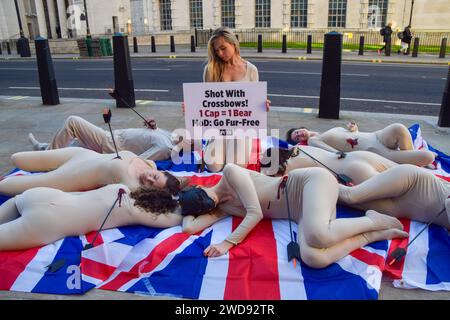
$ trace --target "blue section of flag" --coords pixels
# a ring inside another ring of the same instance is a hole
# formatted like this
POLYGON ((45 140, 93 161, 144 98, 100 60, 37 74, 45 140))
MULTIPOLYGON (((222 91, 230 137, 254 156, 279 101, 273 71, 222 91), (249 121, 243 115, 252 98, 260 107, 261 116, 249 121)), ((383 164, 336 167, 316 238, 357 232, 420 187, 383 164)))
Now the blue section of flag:
POLYGON ((64 262, 64 266, 54 273, 48 270, 31 292, 38 293, 67 294, 82 294, 96 286, 89 283, 81 281, 81 273, 79 267, 81 259, 82 243, 79 237, 66 237, 63 241, 52 263, 64 262))
MULTIPOLYGON (((172 261, 163 269, 152 274, 149 278, 151 285, 158 294, 169 294, 174 296, 194 299, 198 299, 204 274, 206 269, 208 259, 203 254, 204 249, 211 244, 212 230, 204 236, 197 238, 195 241, 174 257, 172 261)), ((135 293, 137 291, 144 292, 149 291, 145 283, 145 279, 141 279, 126 291, 135 293)))
POLYGON ((374 289, 370 289, 366 281, 361 276, 345 271, 336 263, 322 269, 313 269, 301 262, 302 272, 306 294, 309 300, 361 300, 365 299, 376 300, 378 297, 378 292, 374 289))
POLYGON ((115 242, 132 246, 136 245, 138 243, 144 239, 149 238, 153 238, 164 229, 158 228, 154 228, 136 225, 137 226, 132 226, 120 227, 118 228, 120 232, 124 235, 124 237, 115 241, 115 242))
POLYGON ((449 232, 445 229, 436 225, 431 225, 428 230, 429 238, 429 249, 427 257, 427 271, 426 284, 430 285, 433 284, 438 284, 442 282, 446 282, 450 283, 450 239, 449 232))

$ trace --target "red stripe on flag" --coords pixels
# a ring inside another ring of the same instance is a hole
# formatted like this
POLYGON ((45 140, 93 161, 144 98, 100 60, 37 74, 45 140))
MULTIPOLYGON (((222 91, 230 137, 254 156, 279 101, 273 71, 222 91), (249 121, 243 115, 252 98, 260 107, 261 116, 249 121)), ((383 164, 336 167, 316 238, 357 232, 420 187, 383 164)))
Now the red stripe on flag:
POLYGON ((350 254, 350 255, 359 260, 369 265, 377 266, 381 272, 382 270, 383 272, 385 265, 385 259, 384 257, 379 255, 380 254, 373 253, 361 248, 354 251, 350 254))
POLYGON ((216 185, 220 180, 222 176, 222 175, 199 176, 198 176, 194 175, 190 177, 189 176, 189 181, 188 185, 199 185, 207 187, 210 187, 216 185))
POLYGON ((100 289, 117 291, 121 287, 128 282, 139 277, 139 268, 141 264, 146 262, 147 264, 141 269, 141 273, 147 273, 151 271, 159 265, 167 256, 169 254, 175 250, 185 241, 191 236, 185 233, 176 233, 163 241, 156 246, 148 256, 134 265, 131 270, 122 272, 114 279, 103 286, 100 287, 100 289))
POLYGON ((436 176, 446 181, 450 182, 450 177, 444 176, 437 174, 436 175, 436 176))
POLYGON ((82 274, 90 277, 104 281, 108 279, 113 273, 116 269, 116 267, 115 266, 111 266, 103 263, 86 258, 82 258, 81 265, 81 270, 82 274))
MULTIPOLYGON (((278 272, 276 240, 274 235, 272 223, 270 219, 263 219, 248 235, 244 241, 229 251, 229 262, 224 299, 230 300, 243 299, 261 299, 266 300, 271 299, 276 300, 280 300, 279 276, 278 272)), ((241 223, 242 219, 233 217, 233 231, 241 223)))
MULTIPOLYGON (((392 259, 390 256, 395 249, 399 247, 405 248, 409 241, 409 236, 408 238, 396 239, 392 240, 388 251, 387 260, 385 267, 384 273, 394 279, 401 279, 405 261, 405 257, 391 265, 388 264, 392 259)), ((402 223, 404 227, 404 231, 410 233, 410 228, 411 220, 407 219, 399 219, 402 223)))
POLYGON ((251 170, 258 172, 260 172, 260 146, 260 139, 256 138, 252 140, 252 149, 251 154, 250 161, 246 168, 246 169, 251 170))
MULTIPOLYGON (((95 235, 97 232, 98 231, 92 231, 85 235, 87 241, 91 244, 94 239, 95 235)), ((95 240, 95 242, 94 247, 100 245, 104 243, 101 233, 100 232, 95 240)))
POLYGON ((28 264, 36 255, 40 248, 38 247, 23 251, 0 251, 0 290, 9 290, 16 280, 19 275, 23 272, 28 264))

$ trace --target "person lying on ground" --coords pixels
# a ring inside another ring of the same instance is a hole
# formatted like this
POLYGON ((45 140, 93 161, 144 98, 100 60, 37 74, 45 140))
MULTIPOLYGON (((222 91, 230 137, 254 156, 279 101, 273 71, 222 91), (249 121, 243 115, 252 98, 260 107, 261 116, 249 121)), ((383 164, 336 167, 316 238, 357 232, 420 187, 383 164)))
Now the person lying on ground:
POLYGON ((413 164, 419 166, 424 166, 431 165, 435 159, 435 154, 430 151, 422 150, 414 150, 412 139, 408 129, 403 125, 399 123, 392 124, 380 130, 372 132, 360 132, 355 122, 353 120, 347 124, 347 128, 336 127, 322 133, 311 131, 305 128, 293 128, 288 131, 286 137, 288 142, 292 144, 305 144, 321 148, 328 151, 338 153, 338 152, 369 151, 376 153, 390 160, 400 164, 413 164))
MULTIPOLYGON (((99 153, 111 153, 115 152, 114 144, 110 132, 99 127, 78 116, 71 115, 65 120, 63 125, 54 136, 50 143, 42 143, 37 140, 32 133, 29 133, 28 140, 32 145, 34 150, 52 150, 67 147, 71 145, 74 141, 80 142, 82 146, 99 153)), ((113 133, 118 151, 130 151, 146 159, 157 161, 158 160, 166 160, 170 158, 171 150, 178 142, 176 137, 172 138, 172 133, 166 130, 157 127, 155 120, 150 120, 144 123, 146 127, 140 128, 114 129, 113 133)))
POLYGON ((339 185, 339 202, 343 204, 363 210, 370 208, 389 215, 399 218, 407 218, 421 222, 428 223, 440 213, 444 213, 434 222, 450 230, 450 183, 436 176, 429 170, 412 165, 405 164, 392 167, 383 172, 378 174, 358 185, 351 187, 339 185))
POLYGON ((356 151, 346 154, 345 158, 340 158, 336 154, 317 147, 299 145, 288 149, 278 148, 270 148, 264 152, 261 163, 263 163, 261 172, 270 176, 280 176, 285 175, 294 170, 299 168, 318 167, 328 167, 334 173, 343 174, 352 179, 351 183, 355 185, 360 183, 379 173, 384 171, 393 166, 397 165, 396 163, 379 155, 372 152, 364 151, 356 151), (272 160, 276 162, 272 165, 272 160))
POLYGON ((90 190, 110 184, 120 183, 126 185, 132 192, 142 186, 153 186, 157 188, 166 188, 174 194, 179 191, 184 180, 180 180, 167 172, 158 171, 154 162, 149 160, 145 160, 130 151, 122 151, 118 153, 121 159, 117 159, 116 154, 101 154, 94 151, 78 147, 68 147, 61 149, 42 151, 31 151, 15 153, 11 157, 12 164, 19 169, 31 172, 43 172, 45 173, 17 176, 10 176, 3 178, 0 182, 0 193, 6 195, 13 196, 35 187, 47 187, 69 192, 90 190))
POLYGON ((298 224, 297 240, 300 247, 301 259, 311 267, 322 268, 340 259, 355 250, 372 242, 382 240, 408 236, 399 220, 369 209, 364 216, 356 218, 336 219, 336 205, 339 189, 335 178, 326 170, 322 168, 297 169, 290 172, 286 178, 271 177, 227 163, 223 171, 223 178, 212 188, 192 187, 182 190, 178 195, 183 217, 183 231, 194 234, 210 226, 217 221, 229 215, 243 217, 242 222, 223 242, 209 245, 203 252, 207 257, 217 257, 226 253, 232 248, 242 242, 263 218, 284 219, 290 218, 298 224))
POLYGON ((113 208, 105 222, 103 229, 107 229, 130 225, 141 225, 150 227, 165 228, 179 225, 182 219, 177 202, 172 198, 172 194, 166 190, 158 190, 147 187, 141 187, 133 192, 124 184, 112 184, 91 191, 71 193, 52 188, 42 187, 33 188, 4 202, 0 207, 0 251, 7 250, 21 250, 48 244, 66 237, 84 235, 99 228, 104 220, 109 210, 113 208), (120 190, 125 192, 122 199, 113 206, 120 190))

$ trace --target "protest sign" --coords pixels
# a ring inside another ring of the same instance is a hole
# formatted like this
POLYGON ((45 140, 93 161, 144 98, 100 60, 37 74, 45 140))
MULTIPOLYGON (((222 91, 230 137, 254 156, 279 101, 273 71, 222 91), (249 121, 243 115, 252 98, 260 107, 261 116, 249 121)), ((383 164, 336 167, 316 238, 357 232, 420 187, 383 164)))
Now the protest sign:
POLYGON ((190 133, 192 138, 200 138, 207 139, 220 136, 228 138, 238 137, 244 135, 257 137, 259 129, 267 130, 267 113, 266 109, 267 91, 267 82, 207 82, 205 83, 183 83, 183 92, 185 107, 185 118, 186 130, 190 133))

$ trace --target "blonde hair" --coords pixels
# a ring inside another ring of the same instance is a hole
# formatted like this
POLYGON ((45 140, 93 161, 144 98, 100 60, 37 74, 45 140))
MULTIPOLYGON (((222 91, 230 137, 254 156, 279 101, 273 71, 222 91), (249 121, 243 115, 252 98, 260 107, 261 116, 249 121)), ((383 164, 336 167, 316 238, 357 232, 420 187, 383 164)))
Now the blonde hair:
POLYGON ((225 65, 222 59, 218 57, 214 49, 214 41, 219 38, 223 37, 225 41, 232 45, 234 45, 236 54, 240 56, 240 48, 238 39, 235 35, 229 28, 225 27, 220 27, 213 32, 208 42, 208 60, 206 68, 205 80, 208 82, 223 82, 223 77, 224 69, 225 65))

